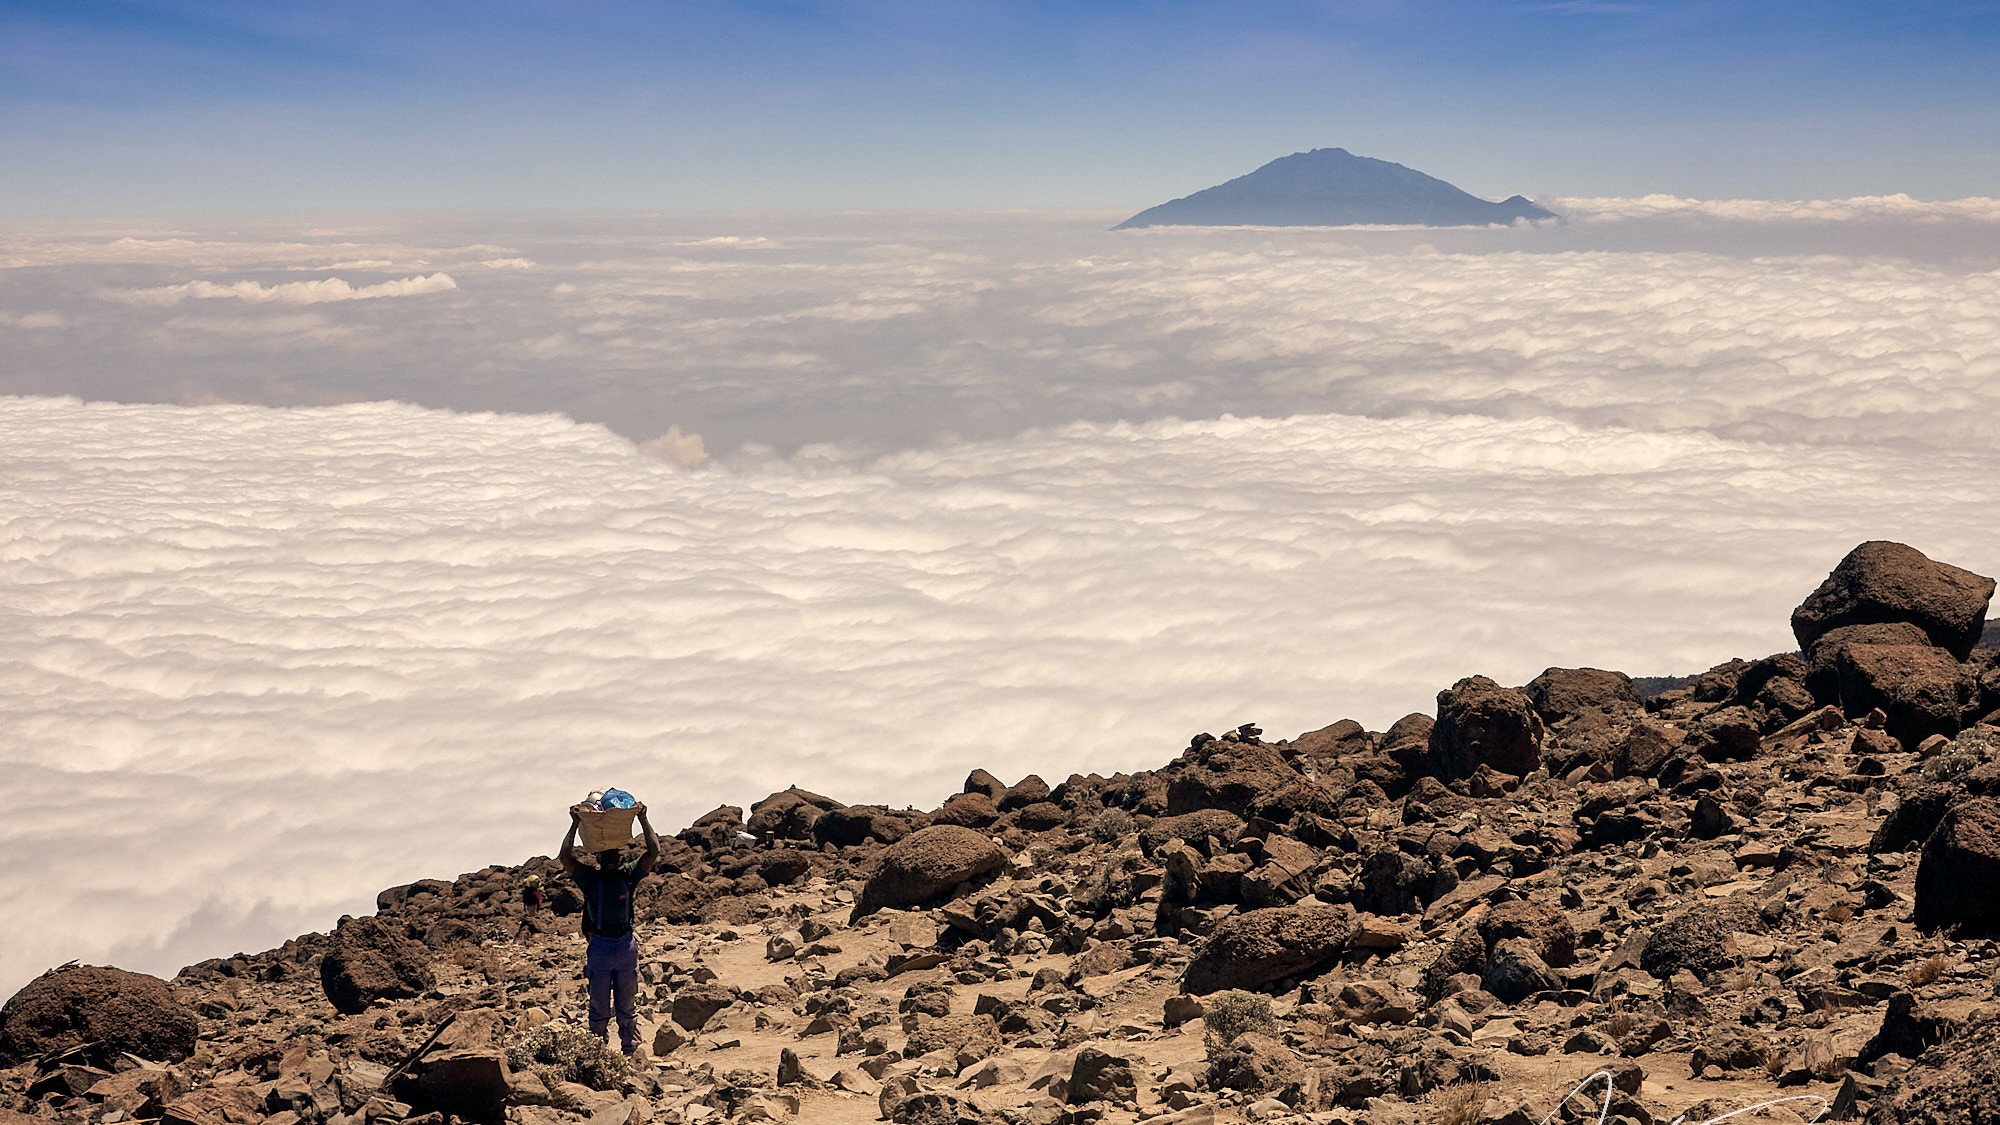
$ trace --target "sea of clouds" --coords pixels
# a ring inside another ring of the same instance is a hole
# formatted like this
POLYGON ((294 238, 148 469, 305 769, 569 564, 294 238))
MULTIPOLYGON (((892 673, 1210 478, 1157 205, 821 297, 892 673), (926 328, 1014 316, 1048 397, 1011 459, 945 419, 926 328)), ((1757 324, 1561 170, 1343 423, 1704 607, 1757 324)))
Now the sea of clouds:
POLYGON ((1118 216, 668 216, 231 230, 11 230, 1 242, 0 561, 0 994, 70 957, 159 972, 329 926, 385 886, 550 852, 584 791, 617 783, 650 802, 664 828, 795 783, 849 800, 935 806, 976 765, 1011 779, 1162 765, 1195 733, 1255 720, 1279 738, 1352 716, 1378 730, 1472 672, 1519 684, 1551 664, 1677 674, 1790 647, 1786 613, 1856 541, 1891 537, 1989 575, 2000 568, 1988 526, 2000 443, 2000 206, 1990 201, 1721 204, 1660 198, 1573 201, 1568 225, 1486 231, 1104 231, 1118 216))

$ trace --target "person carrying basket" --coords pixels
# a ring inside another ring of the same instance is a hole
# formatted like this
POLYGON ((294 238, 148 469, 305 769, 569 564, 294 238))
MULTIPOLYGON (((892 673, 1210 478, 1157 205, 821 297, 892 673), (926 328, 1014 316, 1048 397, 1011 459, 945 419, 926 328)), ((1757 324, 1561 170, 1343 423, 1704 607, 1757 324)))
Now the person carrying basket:
POLYGON ((634 928, 633 894, 641 881, 651 873, 659 855, 659 842, 642 802, 632 807, 644 836, 644 853, 628 863, 621 863, 623 841, 585 836, 596 849, 593 867, 578 860, 574 842, 588 812, 581 806, 570 808, 570 825, 557 854, 565 871, 576 883, 583 899, 582 932, 587 940, 585 970, 589 999, 589 1031, 608 1043, 609 1023, 615 1011, 623 1053, 633 1055, 640 1049, 637 1020, 638 946, 634 928))

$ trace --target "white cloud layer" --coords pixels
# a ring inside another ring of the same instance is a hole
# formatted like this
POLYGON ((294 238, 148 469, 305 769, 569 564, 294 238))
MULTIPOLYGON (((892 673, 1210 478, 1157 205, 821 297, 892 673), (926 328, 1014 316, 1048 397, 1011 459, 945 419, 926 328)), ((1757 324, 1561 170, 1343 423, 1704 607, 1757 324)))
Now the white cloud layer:
POLYGON ((1427 410, 1808 442, 1887 439, 1980 448, 2000 434, 2000 223, 1974 221, 1986 201, 1903 205, 1871 218, 1871 201, 1768 205, 1726 222, 1642 200, 1613 202, 1562 227, 1465 231, 1106 231, 1103 217, 640 219, 508 232, 340 231, 313 240, 275 230, 264 240, 46 235, 1 244, 0 300, 0 393, 300 405, 391 398, 457 410, 560 411, 646 441, 676 426, 720 458, 751 442, 787 450, 824 440, 893 450, 953 436, 984 439, 1066 422, 1327 412, 1384 417, 1427 410), (395 262, 402 270, 287 283, 282 271, 340 261, 395 262), (356 300, 449 286, 425 301, 356 300), (22 326, 24 316, 60 317, 64 332, 22 326), (1787 207, 1811 210, 1821 221, 1779 219, 1787 207), (486 268, 518 258, 534 269, 486 268))
POLYGON ((1976 197, 1946 201, 1924 201, 1902 194, 1831 200, 1704 200, 1657 194, 1634 198, 1598 197, 1568 197, 1550 203, 1567 221, 1584 223, 1672 217, 1707 219, 1746 224, 1775 223, 1848 223, 1862 221, 1891 221, 1936 224, 1956 222, 2000 223, 2000 198, 1976 197))
POLYGON ((1352 715, 1379 729, 1472 671, 1520 683, 1549 664, 1586 663, 1663 673, 1786 648, 1786 611, 1855 540, 1885 534, 1990 574, 2000 560, 1967 496, 1981 494, 1998 461, 1597 429, 1546 419, 1301 417, 1067 426, 1006 440, 854 460, 825 448, 735 471, 681 471, 600 429, 552 417, 456 416, 391 404, 293 410, 87 405, 60 399, 0 400, 0 767, 10 779, 0 812, 0 990, 71 956, 160 970, 327 925, 387 884, 546 853, 561 833, 563 800, 612 782, 639 792, 669 824, 797 782, 851 800, 936 803, 972 766, 1048 776, 1158 765, 1196 732, 1256 719, 1283 736, 1352 715))
POLYGON ((609 782, 635 790, 673 823, 798 782, 850 800, 936 803, 974 766, 1049 777, 1160 764, 1197 731, 1255 719, 1282 736, 1351 715, 1379 728, 1472 671, 1518 682, 1559 663, 1678 673, 1787 647, 1786 613, 1855 541, 1888 536, 1987 574, 1997 570, 1984 502, 2000 463, 2000 238, 1979 204, 1826 206, 1813 219, 1639 200, 1607 204, 1561 227, 1459 232, 1103 231, 1115 217, 619 219, 546 229, 18 233, 0 238, 0 395, 0 444, 0 963, 0 992, 72 956, 158 971, 328 925, 387 885, 546 853, 562 832, 561 802, 609 782), (364 300, 444 283, 457 289, 432 300, 364 300), (279 279, 339 264, 339 286, 279 279))
POLYGON ((250 278, 225 284, 202 280, 142 289, 107 291, 105 295, 113 300, 142 305, 176 305, 185 300, 232 299, 254 304, 305 305, 421 295, 457 290, 457 284, 451 276, 441 272, 356 287, 341 277, 331 277, 312 281, 286 282, 267 286, 250 278))

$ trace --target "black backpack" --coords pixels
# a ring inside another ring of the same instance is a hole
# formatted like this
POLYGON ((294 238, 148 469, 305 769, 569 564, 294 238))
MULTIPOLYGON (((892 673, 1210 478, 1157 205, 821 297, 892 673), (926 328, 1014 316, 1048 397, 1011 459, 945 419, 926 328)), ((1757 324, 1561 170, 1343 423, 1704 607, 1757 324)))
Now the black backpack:
POLYGON ((583 893, 582 929, 584 933, 613 937, 628 936, 633 930, 633 892, 638 880, 630 869, 599 871, 580 867, 578 882, 583 893))

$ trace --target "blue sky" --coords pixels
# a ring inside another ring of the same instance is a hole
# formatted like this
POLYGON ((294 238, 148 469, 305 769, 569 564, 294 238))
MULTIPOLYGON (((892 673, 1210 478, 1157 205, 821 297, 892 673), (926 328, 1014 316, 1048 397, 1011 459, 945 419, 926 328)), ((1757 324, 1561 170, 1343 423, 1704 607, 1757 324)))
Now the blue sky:
POLYGON ((1134 208, 1197 189, 1294 150, 1334 145, 1412 165, 1487 195, 1671 194, 1787 198, 1906 192, 1926 199, 2000 193, 2000 3, 1762 0, 1675 3, 1338 0, 1217 4, 1138 0, 1106 2, 638 2, 634 0, 368 0, 299 4, 252 0, 0 0, 0 217, 81 217, 386 209, 1134 208))

